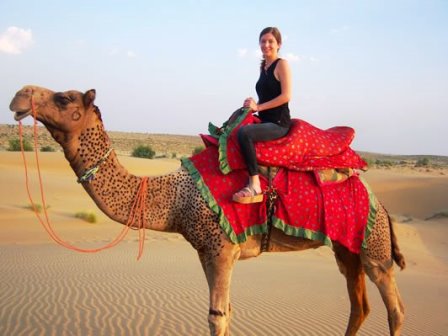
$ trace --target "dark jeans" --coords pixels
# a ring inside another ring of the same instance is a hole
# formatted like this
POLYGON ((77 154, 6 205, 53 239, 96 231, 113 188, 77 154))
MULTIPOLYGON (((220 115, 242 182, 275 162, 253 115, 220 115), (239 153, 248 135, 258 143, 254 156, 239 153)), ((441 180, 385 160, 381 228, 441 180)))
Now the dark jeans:
POLYGON ((272 140, 280 138, 284 136, 289 132, 289 128, 280 126, 273 123, 268 122, 264 123, 258 124, 253 124, 241 127, 238 132, 238 139, 241 151, 251 177, 258 174, 258 168, 254 143, 256 142, 272 140))

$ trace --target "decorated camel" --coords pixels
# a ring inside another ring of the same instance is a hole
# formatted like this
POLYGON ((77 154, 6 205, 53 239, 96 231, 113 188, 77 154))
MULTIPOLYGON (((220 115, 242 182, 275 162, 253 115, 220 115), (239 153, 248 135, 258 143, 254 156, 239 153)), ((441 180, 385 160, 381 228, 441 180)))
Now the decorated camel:
MULTIPOLYGON (((209 310, 208 319, 211 335, 230 335, 231 306, 230 301, 230 286, 233 267, 237 260, 259 256, 263 252, 300 251, 325 245, 323 241, 289 235, 274 227, 270 232, 268 245, 263 247, 264 234, 255 232, 247 236, 244 242, 236 243, 231 240, 220 224, 219 216, 204 199, 189 171, 184 167, 167 175, 147 178, 148 189, 146 193, 144 227, 151 230, 179 233, 196 249, 209 286, 209 310)), ((119 162, 105 131, 98 107, 94 105, 96 92, 92 89, 84 93, 76 91, 56 92, 36 86, 26 86, 17 92, 10 105, 10 109, 15 112, 15 119, 20 120, 34 113, 36 119, 43 123, 53 137, 62 147, 67 160, 85 189, 101 210, 113 220, 127 225, 132 205, 143 178, 129 173, 119 162), (96 168, 94 178, 85 172, 92 172, 92 167, 96 168)), ((393 272, 393 261, 404 269, 405 263, 399 249, 390 218, 384 208, 378 203, 373 227, 359 253, 355 253, 336 240, 330 241, 340 272, 345 276, 351 308, 346 335, 355 335, 369 312, 365 281, 365 273, 379 290, 387 310, 390 335, 399 335, 404 318, 404 310, 393 272)))

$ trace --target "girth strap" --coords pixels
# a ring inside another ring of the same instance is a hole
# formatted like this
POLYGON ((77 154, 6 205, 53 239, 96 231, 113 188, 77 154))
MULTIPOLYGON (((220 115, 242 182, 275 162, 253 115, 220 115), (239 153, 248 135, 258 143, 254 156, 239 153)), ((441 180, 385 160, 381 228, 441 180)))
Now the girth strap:
POLYGON ((279 168, 275 169, 275 173, 272 173, 272 168, 267 166, 268 185, 268 189, 266 193, 267 199, 266 209, 267 213, 267 233, 262 234, 261 241, 261 248, 260 246, 261 253, 265 252, 269 250, 270 239, 272 230, 273 223, 272 222, 272 218, 274 214, 275 208, 275 203, 278 197, 278 195, 275 189, 272 184, 272 180, 279 168))

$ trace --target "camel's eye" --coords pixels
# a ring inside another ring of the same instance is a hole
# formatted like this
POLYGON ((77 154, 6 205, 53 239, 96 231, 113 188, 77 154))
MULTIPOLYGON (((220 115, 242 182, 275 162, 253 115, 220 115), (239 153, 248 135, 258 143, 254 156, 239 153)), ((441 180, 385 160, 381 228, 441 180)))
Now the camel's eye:
POLYGON ((62 93, 56 93, 54 96, 55 103, 63 107, 67 105, 71 102, 72 102, 72 98, 71 97, 66 95, 62 93))

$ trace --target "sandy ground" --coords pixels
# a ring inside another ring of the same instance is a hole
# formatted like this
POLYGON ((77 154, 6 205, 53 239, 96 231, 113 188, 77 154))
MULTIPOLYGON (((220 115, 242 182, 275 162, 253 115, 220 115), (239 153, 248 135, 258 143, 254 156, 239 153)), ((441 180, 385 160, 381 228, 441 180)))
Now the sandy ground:
MULTIPOLYGON (((142 259, 137 262, 137 234, 132 231, 125 241, 114 248, 97 254, 83 254, 64 249, 52 242, 30 210, 24 184, 24 174, 20 153, 0 152, 0 256, 0 335, 208 335, 207 313, 208 309, 208 291, 206 281, 195 251, 179 235, 150 232, 142 259)), ((258 258, 237 263, 232 282, 232 298, 233 308, 232 335, 343 335, 349 312, 349 304, 344 279, 337 269, 331 250, 325 247, 317 250, 293 253, 265 254, 258 258)), ((400 245, 409 265, 404 272, 397 271, 397 282, 406 306, 406 319, 402 335, 448 335, 448 246, 446 240, 448 229, 448 218, 426 219, 438 212, 448 211, 448 175, 416 173, 412 171, 373 170, 363 174, 378 197, 398 220, 397 231, 400 245)), ((61 153, 41 153, 41 162, 49 216, 58 233, 67 241, 82 246, 99 246, 114 238, 122 228, 100 213, 82 188, 76 183, 74 175, 61 153), (74 217, 77 211, 94 210, 98 217, 98 223, 90 224, 74 217)), ((368 287, 371 312, 358 335, 388 335, 386 312, 377 289, 369 281, 368 287)), ((158 175, 177 169, 180 162, 173 160, 152 160, 136 159, 122 156, 120 160, 132 172, 139 175, 158 175)), ((39 200, 35 168, 29 167, 33 195, 39 200)))

